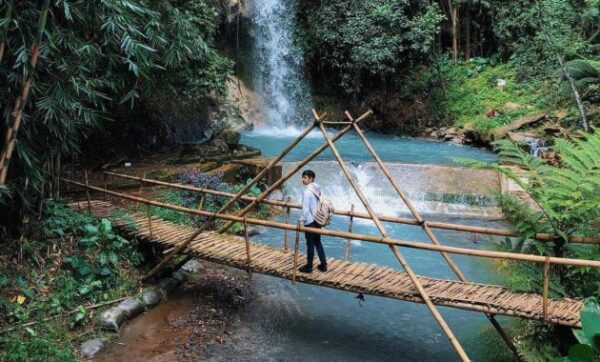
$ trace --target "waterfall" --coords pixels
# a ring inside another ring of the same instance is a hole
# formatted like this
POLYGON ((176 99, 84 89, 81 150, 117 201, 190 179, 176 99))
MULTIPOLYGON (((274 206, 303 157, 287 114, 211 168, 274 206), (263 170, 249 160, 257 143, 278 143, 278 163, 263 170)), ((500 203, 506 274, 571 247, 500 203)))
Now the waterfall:
POLYGON ((274 136, 278 135, 289 136, 298 132, 297 128, 301 128, 311 116, 310 111, 311 102, 310 91, 305 79, 303 68, 303 56, 301 50, 294 45, 293 38, 294 16, 293 1, 277 0, 255 0, 253 4, 252 18, 254 27, 254 58, 255 70, 254 82, 256 90, 265 108, 266 120, 266 125, 257 125, 254 133, 264 133, 274 136))

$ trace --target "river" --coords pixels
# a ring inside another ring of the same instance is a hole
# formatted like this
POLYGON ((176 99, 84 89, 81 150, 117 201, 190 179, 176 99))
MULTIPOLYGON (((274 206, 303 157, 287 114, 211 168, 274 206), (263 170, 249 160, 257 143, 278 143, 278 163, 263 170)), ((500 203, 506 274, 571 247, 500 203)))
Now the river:
MULTIPOLYGON (((297 284, 271 277, 256 275, 255 281, 258 297, 243 311, 240 325, 231 336, 231 342, 208 349, 207 359, 211 361, 242 360, 299 361, 308 359, 319 361, 390 361, 395 360, 418 361, 447 361, 456 359, 456 354, 425 305, 369 296, 361 304, 354 294, 309 285, 297 284)), ((495 159, 494 153, 450 144, 369 134, 370 141, 392 167, 397 162, 452 164, 450 157, 467 157, 490 161, 495 159)), ((440 307, 443 315, 473 360, 486 360, 488 354, 481 345, 480 336, 490 332, 491 326, 483 314, 440 307)), ((409 262, 418 274, 442 278, 456 279, 439 254, 416 250, 403 250, 409 262)), ((483 283, 498 283, 502 280, 491 260, 462 256, 454 256, 467 278, 483 283)), ((401 268, 387 247, 363 242, 352 241, 349 259, 401 268)), ((467 234, 437 230, 436 234, 444 245, 474 248, 487 248, 499 241, 496 237, 485 236, 475 239, 467 234)), ((276 155, 294 138, 281 135, 249 134, 243 137, 242 142, 261 148, 266 155, 276 155)), ((342 156, 353 161, 354 170, 367 162, 369 155, 356 136, 350 135, 338 142, 342 156)), ((321 183, 330 197, 341 199, 335 193, 341 190, 348 190, 350 186, 332 187, 326 180, 338 179, 342 172, 331 167, 332 155, 326 153, 306 167, 323 170, 323 164, 327 165, 327 172, 321 183)), ((435 220, 494 227, 508 227, 505 221, 493 221, 461 214, 460 209, 453 208, 453 212, 444 216, 437 214, 435 220)), ((428 242, 420 228, 386 223, 389 234, 400 238, 428 242)), ((307 154, 324 139, 314 136, 304 141, 289 155, 289 160, 297 160, 307 154)), ((324 236, 323 241, 328 256, 343 258, 346 241, 324 236)), ((261 234, 252 239, 276 247, 282 246, 283 230, 265 230, 261 234)), ((354 230, 359 233, 377 234, 377 230, 370 221, 355 221, 354 230)), ((347 228, 348 218, 336 217, 328 228, 342 230, 347 228)), ((373 205, 386 205, 377 193, 369 192, 367 181, 365 191, 373 205)), ((405 214, 405 210, 386 207, 375 207, 377 212, 388 214, 405 214)), ((292 186, 286 187, 286 193, 296 196, 300 187, 298 180, 292 180, 292 186)), ((292 213, 292 218, 297 219, 297 213, 292 213)), ((281 221, 282 217, 273 217, 281 221)))

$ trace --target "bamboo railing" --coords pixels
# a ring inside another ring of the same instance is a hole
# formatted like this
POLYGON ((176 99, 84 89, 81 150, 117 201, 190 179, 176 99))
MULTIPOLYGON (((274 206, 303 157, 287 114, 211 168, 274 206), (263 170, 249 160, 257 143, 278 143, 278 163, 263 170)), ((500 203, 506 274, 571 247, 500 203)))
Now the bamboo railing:
MULTIPOLYGON (((423 223, 430 228, 453 231, 459 231, 480 234, 508 237, 516 237, 520 235, 516 232, 511 230, 467 225, 432 221, 427 220, 423 223)), ((231 198, 236 194, 226 192, 176 183, 161 181, 108 171, 104 171, 105 175, 126 179, 141 181, 148 184, 169 187, 182 190, 231 198)), ((397 223, 415 226, 421 226, 420 222, 412 218, 407 218, 377 214, 381 221, 397 223)), ((301 204, 293 202, 268 199, 264 198, 261 203, 270 205, 296 209, 301 209, 301 204)), ((371 219, 367 213, 350 210, 335 209, 333 213, 337 215, 365 219, 371 219)), ((600 238, 596 237, 578 236, 569 236, 568 241, 572 243, 589 244, 600 244, 600 238)), ((552 241, 556 239, 555 235, 543 233, 538 233, 531 237, 541 241, 552 241)), ((239 200, 245 202, 252 202, 258 199, 252 196, 242 195, 239 200)))
MULTIPOLYGON (((578 259, 559 257, 550 257, 528 254, 475 249, 431 244, 422 242, 405 240, 389 237, 385 237, 341 231, 306 227, 301 225, 298 231, 313 233, 345 239, 357 240, 381 244, 401 246, 411 248, 438 252, 442 251, 452 254, 528 262, 532 262, 542 264, 546 262, 550 264, 571 266, 600 268, 600 261, 578 259)), ((243 223, 245 219, 248 224, 293 231, 297 231, 297 226, 293 224, 288 224, 266 220, 194 209, 138 197, 90 185, 86 187, 90 190, 128 200, 203 217, 210 217, 230 221, 243 223)), ((65 182, 86 189, 85 183, 63 178, 60 179, 65 182)))

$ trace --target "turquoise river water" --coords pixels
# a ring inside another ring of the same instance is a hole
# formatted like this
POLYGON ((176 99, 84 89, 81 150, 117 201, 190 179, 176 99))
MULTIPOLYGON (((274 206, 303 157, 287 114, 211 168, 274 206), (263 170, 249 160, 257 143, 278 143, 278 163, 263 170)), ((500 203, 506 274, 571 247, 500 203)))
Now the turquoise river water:
MULTIPOLYGON (((366 296, 366 302, 359 304, 356 294, 303 284, 297 284, 271 277, 255 275, 257 298, 242 314, 241 326, 231 336, 231 343, 208 349, 206 358, 211 361, 247 360, 258 361, 449 361, 458 360, 455 352, 425 305, 371 296, 366 296)), ((452 164, 450 157, 466 157, 489 161, 496 160, 492 152, 449 144, 394 137, 372 135, 368 137, 387 163, 402 162, 433 164, 452 164)), ((441 312, 472 360, 488 360, 488 353, 480 341, 483 334, 496 338, 489 323, 483 314, 440 307, 441 312)), ((418 274, 441 278, 456 279, 439 254, 423 251, 407 249, 403 251, 412 267, 418 274)), ((483 283, 499 283, 503 282, 490 259, 453 256, 466 276, 472 280, 483 283)), ((350 259, 400 268, 399 264, 386 246, 354 241, 351 247, 350 259)), ((242 143, 261 148, 265 156, 275 156, 294 139, 292 135, 269 135, 252 134, 243 136, 242 143)), ((475 239, 467 234, 437 231, 436 234, 444 245, 487 249, 499 240, 488 236, 475 239)), ((356 168, 371 158, 355 135, 350 134, 336 143, 343 157, 356 168)), ((508 227, 505 221, 491 221, 471 216, 467 217, 457 211, 445 216, 435 215, 436 220, 494 227, 508 227)), ((390 235, 409 240, 429 241, 419 228, 385 223, 390 235)), ((286 160, 291 161, 299 160, 324 141, 319 135, 312 135, 297 147, 286 160)), ((345 241, 324 236, 323 242, 328 256, 343 258, 345 241)), ((283 230, 266 230, 252 240, 275 246, 282 246, 283 230)), ((376 235, 377 231, 371 222, 357 221, 354 228, 356 232, 376 235)), ((332 179, 332 173, 342 174, 337 168, 320 166, 314 167, 328 172, 320 179, 327 193, 329 185, 325 182, 332 179)), ((339 217, 335 219, 329 229, 346 230, 348 219, 339 217)), ((297 180, 293 180, 294 186, 286 188, 286 193, 297 196, 300 186, 297 180)), ((317 159, 322 163, 333 162, 331 153, 325 153, 317 159)), ((376 212, 400 214, 404 211, 387 208, 376 212)), ((370 201, 377 205, 377 193, 368 193, 370 201)), ((298 217, 297 213, 292 213, 293 220, 298 217)), ((300 250, 304 250, 303 236, 300 250)))

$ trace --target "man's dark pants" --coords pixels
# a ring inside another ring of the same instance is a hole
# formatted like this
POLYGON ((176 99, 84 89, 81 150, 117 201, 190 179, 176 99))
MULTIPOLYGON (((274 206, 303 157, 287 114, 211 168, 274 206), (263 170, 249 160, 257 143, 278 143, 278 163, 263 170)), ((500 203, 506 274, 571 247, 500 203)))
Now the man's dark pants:
MULTIPOLYGON (((307 232, 305 234, 307 246, 307 266, 312 268, 314 256, 314 250, 316 246, 319 259, 322 266, 326 266, 327 264, 325 253, 321 241, 321 235, 307 232)), ((313 221, 312 223, 305 225, 306 227, 317 228, 322 228, 317 222, 313 221)))

